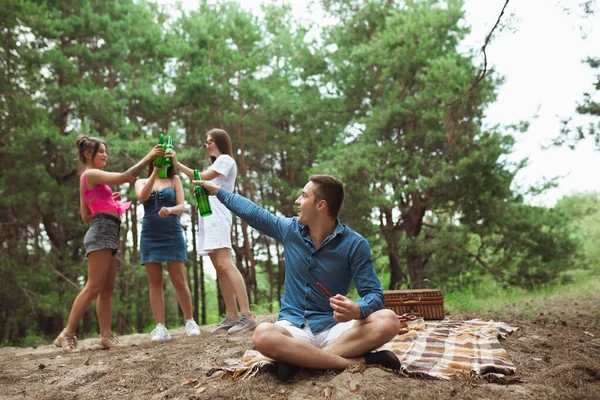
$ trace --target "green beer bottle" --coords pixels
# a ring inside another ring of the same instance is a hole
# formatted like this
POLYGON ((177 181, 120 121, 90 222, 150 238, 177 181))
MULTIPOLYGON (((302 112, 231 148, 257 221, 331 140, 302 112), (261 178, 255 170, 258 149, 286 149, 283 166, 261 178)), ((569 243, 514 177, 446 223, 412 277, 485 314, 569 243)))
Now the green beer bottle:
MULTIPOLYGON (((197 201, 199 212, 202 217, 210 216, 212 213, 211 207, 209 201, 208 192, 200 185, 196 185, 194 189, 194 193, 197 201)), ((194 170, 194 176, 195 180, 201 180, 200 175, 198 170, 194 170)))
MULTIPOLYGON (((158 176, 160 178, 167 178, 167 170, 166 161, 166 157, 162 156, 164 157, 161 157, 162 161, 162 164, 160 168, 159 167, 158 176)), ((165 135, 161 134, 159 142, 160 145, 161 143, 164 151, 167 147, 164 143, 164 136, 165 135)))
MULTIPOLYGON (((154 162, 153 163, 155 168, 163 168, 164 164, 164 160, 165 161, 163 156, 157 156, 154 160, 154 162)), ((165 148, 164 143, 164 136, 161 132, 160 136, 158 145, 159 144, 163 146, 163 150, 165 148)))
MULTIPOLYGON (((168 156, 165 156, 165 167, 168 168, 172 166, 172 157, 168 156)), ((167 144, 165 150, 173 149, 172 141, 172 137, 170 134, 168 137, 167 144)))

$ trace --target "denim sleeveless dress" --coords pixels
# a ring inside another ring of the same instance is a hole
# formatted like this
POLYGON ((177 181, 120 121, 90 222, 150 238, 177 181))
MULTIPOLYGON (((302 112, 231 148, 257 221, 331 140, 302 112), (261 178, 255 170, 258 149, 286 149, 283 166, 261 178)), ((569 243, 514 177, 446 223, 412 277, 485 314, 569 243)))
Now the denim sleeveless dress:
POLYGON ((162 219, 158 215, 159 210, 163 207, 171 207, 176 205, 175 191, 171 186, 160 190, 153 190, 150 196, 143 204, 145 213, 142 222, 142 228, 140 244, 141 264, 152 263, 154 262, 161 263, 173 261, 187 261, 186 243, 178 215, 171 214, 162 219))

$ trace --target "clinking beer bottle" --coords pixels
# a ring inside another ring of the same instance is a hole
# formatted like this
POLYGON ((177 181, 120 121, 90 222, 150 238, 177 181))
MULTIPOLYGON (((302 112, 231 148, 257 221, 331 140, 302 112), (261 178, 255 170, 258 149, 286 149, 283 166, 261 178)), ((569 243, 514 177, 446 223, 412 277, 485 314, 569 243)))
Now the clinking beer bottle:
MULTIPOLYGON (((197 201, 199 212, 202 217, 210 216, 212 213, 211 207, 209 201, 208 192, 200 185, 196 185, 194 189, 194 193, 197 201)), ((194 170, 194 176, 195 180, 201 180, 200 175, 198 170, 194 170)))
MULTIPOLYGON (((165 167, 168 168, 172 166, 172 157, 168 156, 165 156, 165 167)), ((165 150, 173 149, 172 141, 172 137, 170 134, 168 137, 167 144, 165 150)))
MULTIPOLYGON (((158 176, 160 178, 167 178, 168 174, 166 163, 166 157, 162 156, 161 158, 162 160, 162 164, 160 168, 159 167, 158 176)), ((164 151, 167 147, 164 143, 164 136, 165 135, 161 134, 159 142, 159 144, 161 144, 163 148, 164 151)))
MULTIPOLYGON (((164 164, 164 160, 165 161, 163 156, 157 156, 154 160, 154 162, 153 163, 155 168, 163 168, 164 164)), ((162 145, 164 149, 164 136, 161 132, 160 136, 158 145, 159 144, 162 145)))

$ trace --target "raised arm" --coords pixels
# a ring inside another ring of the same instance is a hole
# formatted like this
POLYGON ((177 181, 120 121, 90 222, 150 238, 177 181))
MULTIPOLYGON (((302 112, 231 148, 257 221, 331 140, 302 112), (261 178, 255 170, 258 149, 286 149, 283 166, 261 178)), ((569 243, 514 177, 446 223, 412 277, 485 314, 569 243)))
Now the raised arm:
POLYGON ((133 182, 136 178, 147 165, 149 161, 152 161, 156 156, 164 154, 164 150, 161 145, 156 145, 149 153, 136 164, 123 173, 106 172, 98 169, 91 169, 86 172, 88 190, 92 189, 99 184, 116 185, 133 182))
POLYGON ((147 200, 150 196, 158 173, 158 168, 154 168, 152 173, 148 179, 140 179, 136 181, 135 186, 135 192, 137 197, 139 201, 143 202, 147 200))
MULTIPOLYGON (((177 159, 176 152, 170 148, 166 153, 166 155, 170 155, 172 158, 174 163, 180 171, 186 175, 190 180, 194 180, 194 169, 190 168, 183 164, 177 159)), ((215 178, 219 175, 216 171, 210 169, 206 171, 200 172, 200 176, 202 180, 211 180, 215 178)))
POLYGON ((173 158, 178 169, 180 171, 186 175, 190 180, 194 180, 194 176, 193 169, 190 168, 186 166, 180 162, 179 161, 175 161, 176 159, 175 155, 173 155, 173 158))
POLYGON ((254 228, 283 243, 291 228, 292 218, 282 218, 276 216, 249 200, 239 195, 234 194, 216 185, 212 181, 191 181, 195 184, 200 184, 208 191, 209 195, 215 195, 227 208, 254 228))

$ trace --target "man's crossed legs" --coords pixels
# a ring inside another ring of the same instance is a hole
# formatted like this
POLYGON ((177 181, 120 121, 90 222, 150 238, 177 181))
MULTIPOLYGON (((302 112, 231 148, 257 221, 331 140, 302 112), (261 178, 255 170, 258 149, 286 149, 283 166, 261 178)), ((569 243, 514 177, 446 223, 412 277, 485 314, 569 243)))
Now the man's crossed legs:
POLYGON ((396 356, 389 351, 371 352, 389 341, 398 333, 399 323, 396 315, 392 310, 383 309, 375 312, 363 319, 345 322, 336 325, 329 330, 315 335, 307 328, 298 328, 285 321, 279 321, 275 323, 262 323, 254 330, 253 341, 256 349, 264 355, 279 362, 279 368, 278 375, 281 380, 288 380, 298 367, 318 369, 343 369, 351 365, 363 362, 367 364, 378 364, 390 369, 396 370, 400 369, 400 364, 396 356))

